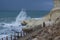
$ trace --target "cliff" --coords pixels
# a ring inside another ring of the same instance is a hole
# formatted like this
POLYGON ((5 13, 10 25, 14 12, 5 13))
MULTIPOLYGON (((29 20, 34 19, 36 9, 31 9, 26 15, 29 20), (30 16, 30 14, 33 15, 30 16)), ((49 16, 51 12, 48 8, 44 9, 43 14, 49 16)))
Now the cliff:
MULTIPOLYGON (((60 0, 53 0, 54 2, 54 6, 52 10, 51 9, 50 13, 43 17, 38 19, 37 21, 35 18, 33 18, 29 20, 23 20, 27 23, 26 27, 22 28, 25 29, 30 29, 33 28, 31 29, 37 28, 35 27, 41 25, 42 28, 43 26, 43 22, 45 22, 45 26, 50 26, 48 25, 52 26, 54 24, 58 23, 60 20, 60 0)), ((23 21, 22 23, 24 23, 23 21)))

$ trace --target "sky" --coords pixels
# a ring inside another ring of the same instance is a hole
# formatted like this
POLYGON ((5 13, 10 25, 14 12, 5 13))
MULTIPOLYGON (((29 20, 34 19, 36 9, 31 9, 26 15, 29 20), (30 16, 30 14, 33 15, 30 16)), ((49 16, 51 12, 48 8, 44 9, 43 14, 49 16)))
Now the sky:
POLYGON ((48 10, 52 9, 53 5, 53 0, 0 0, 0 10, 21 10, 22 8, 28 10, 48 10))

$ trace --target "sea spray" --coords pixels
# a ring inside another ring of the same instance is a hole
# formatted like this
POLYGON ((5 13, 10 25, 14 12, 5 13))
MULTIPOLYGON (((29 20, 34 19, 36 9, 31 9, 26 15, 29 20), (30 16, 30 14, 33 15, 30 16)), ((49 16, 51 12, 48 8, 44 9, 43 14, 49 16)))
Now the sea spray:
POLYGON ((27 17, 26 13, 23 9, 16 18, 16 22, 19 22, 25 20, 27 17))
POLYGON ((3 33, 1 29, 0 35, 6 35, 13 34, 13 32, 21 32, 22 30, 23 25, 22 27, 21 22, 21 21, 31 18, 27 16, 25 11, 23 9, 16 18, 16 21, 9 23, 0 23, 1 26, 7 29, 3 29, 3 33))

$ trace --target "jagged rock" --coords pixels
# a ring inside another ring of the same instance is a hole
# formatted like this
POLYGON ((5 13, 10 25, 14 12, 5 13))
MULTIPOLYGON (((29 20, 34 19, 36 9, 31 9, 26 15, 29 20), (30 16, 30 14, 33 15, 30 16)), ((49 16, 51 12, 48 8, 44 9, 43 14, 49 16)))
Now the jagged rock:
POLYGON ((21 23, 22 27, 23 26, 27 25, 27 22, 23 21, 21 23))

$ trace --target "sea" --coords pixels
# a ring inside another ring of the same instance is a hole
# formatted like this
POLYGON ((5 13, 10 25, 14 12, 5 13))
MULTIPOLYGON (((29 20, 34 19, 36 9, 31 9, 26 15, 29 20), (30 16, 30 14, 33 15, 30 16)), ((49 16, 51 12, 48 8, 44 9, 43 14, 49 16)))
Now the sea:
MULTIPOLYGON (((10 10, 3 10, 5 11, 0 10, 0 22, 3 22, 8 21, 9 22, 15 20, 15 19, 21 10, 16 11, 10 10)), ((39 18, 44 16, 50 12, 51 11, 41 10, 26 10, 26 14, 32 18, 39 18)))
MULTIPOLYGON (((26 10, 27 15, 34 18, 34 17, 38 17, 36 18, 41 17, 49 13, 51 11, 43 10, 26 10)), ((12 17, 16 17, 19 13, 21 10, 16 11, 10 10, 3 10, 5 11, 1 10, 0 11, 0 18, 12 17)))
MULTIPOLYGON (((5 11, 0 10, 0 38, 3 38, 6 37, 7 35, 13 34, 14 35, 14 32, 18 31, 18 32, 21 32, 22 31, 22 25, 21 25, 20 21, 22 21, 22 20, 30 19, 30 18, 40 18, 48 14, 50 11, 47 11, 46 10, 44 11, 44 10, 18 10, 17 12, 16 10, 5 10, 5 11), (20 31, 19 30, 20 30, 20 31)), ((10 39, 9 40, 10 40, 10 39)))

